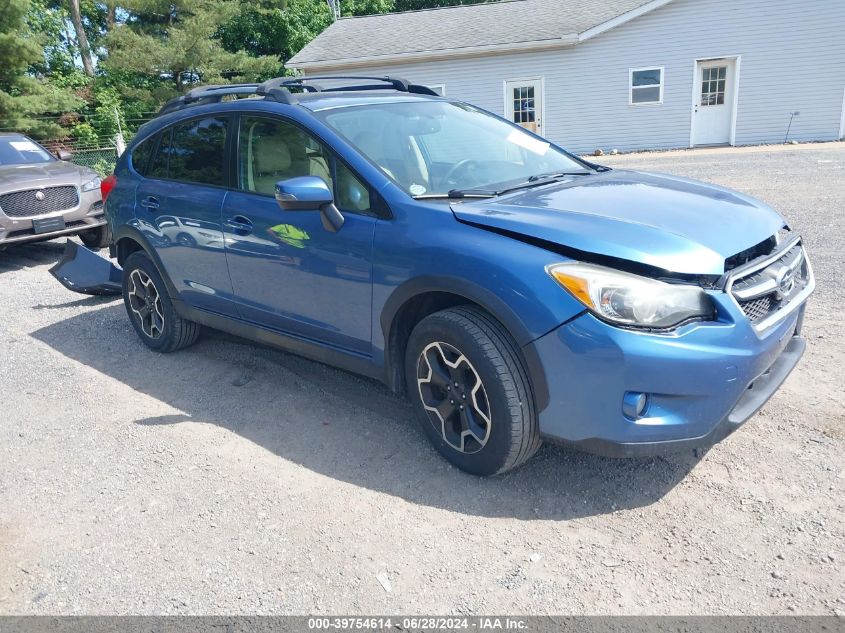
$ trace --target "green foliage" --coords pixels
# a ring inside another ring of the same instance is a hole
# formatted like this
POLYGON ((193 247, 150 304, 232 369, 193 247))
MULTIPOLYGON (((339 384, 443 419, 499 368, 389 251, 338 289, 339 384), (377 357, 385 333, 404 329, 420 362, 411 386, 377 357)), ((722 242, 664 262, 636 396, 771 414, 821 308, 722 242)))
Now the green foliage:
POLYGON ((63 127, 57 122, 44 117, 50 114, 58 114, 72 110, 80 105, 80 99, 64 87, 51 83, 37 73, 37 68, 44 61, 45 39, 41 33, 33 32, 25 19, 30 7, 29 0, 5 0, 0 5, 0 101, 0 129, 20 131, 41 138, 63 135, 63 127))
POLYGON ((194 84, 207 84, 259 80, 280 73, 279 59, 265 56, 250 56, 243 50, 227 51, 216 36, 221 27, 238 13, 239 3, 235 0, 198 0, 175 3, 140 0, 133 18, 115 28, 105 40, 110 55, 101 64, 108 71, 124 71, 157 78, 169 84, 173 92, 180 92, 194 84))
POLYGON ((71 135, 74 140, 81 144, 88 146, 94 146, 98 144, 99 138, 96 130, 93 125, 87 122, 79 122, 71 130, 71 135))
MULTIPOLYGON (((325 0, 287 0, 283 6, 264 6, 259 2, 242 2, 239 10, 231 19, 221 26, 219 37, 226 49, 231 51, 242 50, 253 56, 272 55, 286 61, 332 23, 333 18, 325 0)), ((341 15, 361 15, 390 12, 394 6, 394 0, 342 0, 341 15)))
MULTIPOLYGON (((80 0, 80 21, 73 23, 69 0, 0 0, 0 130, 16 129, 39 138, 71 138, 83 145, 107 145, 120 129, 126 139, 168 99, 197 85, 261 80, 286 73, 282 64, 332 23, 333 17, 325 0, 121 0, 80 0), (88 39, 94 76, 85 75, 80 65, 80 39, 88 39)), ((348 16, 466 4, 481 0, 341 0, 341 14, 348 16)))

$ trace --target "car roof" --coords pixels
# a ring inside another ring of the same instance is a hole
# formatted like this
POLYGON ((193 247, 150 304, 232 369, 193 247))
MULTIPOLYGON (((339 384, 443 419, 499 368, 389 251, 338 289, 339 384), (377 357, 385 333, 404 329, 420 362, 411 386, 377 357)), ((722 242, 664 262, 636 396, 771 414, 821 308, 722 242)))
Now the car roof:
POLYGON ((447 100, 442 97, 386 91, 368 91, 364 92, 350 91, 348 92, 322 92, 303 94, 298 97, 299 104, 313 111, 317 111, 342 106, 346 107, 364 105, 380 104, 388 102, 393 103, 403 103, 447 100))
MULTIPOLYGON (((323 92, 298 94, 295 104, 287 104, 261 97, 244 98, 209 104, 199 104, 158 115, 154 118, 140 126, 136 135, 137 140, 148 136, 147 130, 156 131, 182 120, 211 112, 223 112, 228 111, 237 112, 245 110, 244 106, 260 105, 265 112, 274 110, 283 111, 288 108, 300 106, 313 113, 336 108, 392 103, 409 103, 431 101, 453 102, 454 100, 443 97, 388 91, 365 91, 323 92)), ((136 144, 134 139, 132 145, 136 144)))

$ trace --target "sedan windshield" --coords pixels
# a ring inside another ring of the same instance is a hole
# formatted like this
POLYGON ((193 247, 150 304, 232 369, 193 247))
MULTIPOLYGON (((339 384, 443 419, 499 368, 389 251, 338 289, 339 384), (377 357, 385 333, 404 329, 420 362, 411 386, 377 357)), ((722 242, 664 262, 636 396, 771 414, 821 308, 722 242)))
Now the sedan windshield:
POLYGON ((42 147, 25 136, 13 136, 11 137, 0 137, 0 165, 34 164, 48 162, 54 160, 52 156, 42 147))
POLYGON ((330 126, 343 136, 413 197, 459 197, 463 195, 493 195, 521 183, 541 183, 556 175, 590 173, 589 167, 546 142, 501 119, 463 103, 433 101, 380 103, 329 109, 317 114, 330 126))

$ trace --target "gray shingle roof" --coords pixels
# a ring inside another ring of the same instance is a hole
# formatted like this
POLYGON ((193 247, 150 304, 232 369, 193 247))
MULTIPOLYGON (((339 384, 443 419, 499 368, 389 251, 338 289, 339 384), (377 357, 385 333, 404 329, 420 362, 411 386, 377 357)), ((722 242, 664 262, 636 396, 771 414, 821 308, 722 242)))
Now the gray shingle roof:
POLYGON ((386 58, 417 53, 434 53, 481 47, 502 46, 534 42, 550 42, 577 35, 650 2, 650 0, 509 0, 501 2, 341 19, 330 26, 289 61, 290 66, 320 62, 348 62, 363 58, 386 58))

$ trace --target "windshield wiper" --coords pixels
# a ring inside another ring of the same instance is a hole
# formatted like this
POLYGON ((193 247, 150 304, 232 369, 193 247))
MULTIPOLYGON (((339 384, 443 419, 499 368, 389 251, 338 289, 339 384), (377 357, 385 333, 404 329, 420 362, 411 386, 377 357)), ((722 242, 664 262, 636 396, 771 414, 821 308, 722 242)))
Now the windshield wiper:
POLYGON ((424 194, 419 196, 415 196, 415 199, 434 199, 438 198, 443 199, 484 198, 490 198, 499 195, 498 191, 483 189, 451 189, 448 193, 442 194, 424 194))
POLYGON ((418 199, 451 199, 474 198, 491 198, 522 189, 544 185, 564 177, 571 176, 586 176, 595 173, 591 171, 575 171, 571 172, 553 172, 544 174, 540 174, 529 177, 526 181, 515 186, 498 190, 494 189, 453 189, 445 194, 423 194, 413 198, 418 199))
POLYGON ((568 176, 586 176, 591 175, 595 172, 585 171, 579 171, 577 172, 559 172, 547 174, 541 174, 529 177, 526 182, 507 188, 498 191, 496 195, 501 195, 525 189, 546 185, 568 176))
POLYGON ((568 176, 584 176, 591 175, 595 172, 583 170, 584 171, 574 171, 568 172, 564 171, 560 172, 555 172, 533 175, 528 178, 526 182, 534 183, 543 180, 551 180, 568 176))

